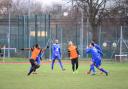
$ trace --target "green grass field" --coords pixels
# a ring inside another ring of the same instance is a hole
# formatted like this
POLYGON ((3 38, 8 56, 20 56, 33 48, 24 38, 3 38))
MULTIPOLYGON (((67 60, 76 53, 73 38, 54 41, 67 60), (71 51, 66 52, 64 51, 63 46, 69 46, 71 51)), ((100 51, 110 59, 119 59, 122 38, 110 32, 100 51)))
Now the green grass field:
MULTIPOLYGON (((79 65, 79 73, 77 74, 73 74, 71 69, 71 65, 69 64, 64 64, 66 71, 61 71, 60 67, 56 64, 53 72, 50 68, 50 64, 42 64, 39 70, 38 69, 38 74, 33 74, 29 76, 26 76, 29 68, 30 64, 0 64, 0 89, 128 89, 128 63, 121 63, 107 62, 103 62, 103 67, 108 70, 109 70, 109 76, 101 75, 98 70, 97 73, 97 75, 93 76, 83 73, 89 69, 89 65, 88 62, 84 61, 81 61, 79 65)), ((70 61, 69 62, 70 64, 70 61)))

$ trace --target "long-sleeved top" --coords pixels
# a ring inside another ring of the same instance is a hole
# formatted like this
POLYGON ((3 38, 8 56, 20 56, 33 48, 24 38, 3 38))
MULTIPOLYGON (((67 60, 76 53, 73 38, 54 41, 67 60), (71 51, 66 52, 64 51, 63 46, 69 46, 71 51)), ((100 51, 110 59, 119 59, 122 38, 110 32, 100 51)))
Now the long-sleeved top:
POLYGON ((72 59, 78 58, 79 52, 76 46, 74 45, 72 45, 68 47, 68 56, 72 59))
POLYGON ((55 56, 61 56, 61 53, 60 44, 53 44, 52 47, 52 55, 55 56))
POLYGON ((86 51, 87 54, 91 54, 92 58, 93 63, 94 62, 102 59, 101 58, 101 57, 99 53, 98 52, 98 51, 101 52, 94 47, 90 47, 92 48, 87 48, 86 51))
POLYGON ((99 53, 102 58, 103 56, 102 48, 97 44, 94 44, 94 47, 98 50, 98 54, 99 53))

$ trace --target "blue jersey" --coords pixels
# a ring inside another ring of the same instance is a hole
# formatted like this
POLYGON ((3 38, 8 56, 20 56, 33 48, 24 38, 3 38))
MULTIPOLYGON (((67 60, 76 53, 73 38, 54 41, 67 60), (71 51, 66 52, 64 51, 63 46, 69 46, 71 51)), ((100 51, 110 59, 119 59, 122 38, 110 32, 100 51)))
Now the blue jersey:
POLYGON ((92 61, 95 62, 101 60, 101 58, 100 54, 99 54, 97 49, 94 47, 90 48, 88 48, 86 49, 86 53, 91 54, 92 58, 92 61))
POLYGON ((103 54, 102 49, 98 44, 94 44, 94 46, 98 51, 98 52, 102 58, 103 54))
POLYGON ((37 64, 41 65, 39 64, 41 64, 41 60, 44 55, 44 51, 42 54, 42 52, 40 53, 39 54, 36 59, 37 64))
POLYGON ((52 47, 52 55, 55 56, 61 56, 61 54, 60 45, 58 44, 53 44, 52 47))

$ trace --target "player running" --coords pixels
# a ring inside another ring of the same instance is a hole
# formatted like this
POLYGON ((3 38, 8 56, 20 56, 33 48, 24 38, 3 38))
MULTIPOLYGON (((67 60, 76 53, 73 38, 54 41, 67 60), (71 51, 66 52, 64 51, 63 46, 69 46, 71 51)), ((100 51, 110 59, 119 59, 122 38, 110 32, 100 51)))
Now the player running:
MULTIPOLYGON (((42 60, 43 55, 44 57, 45 51, 41 52, 43 51, 41 51, 37 57, 36 60, 37 66, 38 64, 39 68, 42 60)), ((36 68, 33 72, 33 74, 38 74, 36 72, 36 68)), ((30 71, 32 67, 31 65, 30 69, 30 71)))
POLYGON ((76 73, 78 73, 77 68, 78 70, 78 61, 79 53, 77 48, 72 42, 71 40, 68 45, 68 53, 69 57, 71 60, 72 68, 73 74, 76 73), (75 71, 75 72, 74 73, 74 71, 75 71))
MULTIPOLYGON (((96 73, 93 61, 93 59, 91 59, 90 68, 90 70, 86 73, 89 74, 92 72, 92 75, 95 75, 96 73)), ((102 48, 97 44, 92 41, 92 42, 94 45, 94 46, 97 50, 100 55, 100 56, 102 60, 103 55, 102 48)))
POLYGON ((31 64, 31 66, 30 70, 27 75, 29 76, 32 72, 36 71, 36 69, 38 69, 40 67, 39 62, 38 64, 36 60, 38 59, 38 55, 42 52, 43 52, 47 49, 41 49, 39 45, 40 44, 36 44, 33 48, 24 48, 20 50, 31 50, 32 54, 31 52, 31 58, 29 60, 31 64))
MULTIPOLYGON (((101 57, 99 53, 97 52, 100 51, 96 49, 94 45, 94 43, 90 43, 89 47, 86 48, 86 53, 91 54, 92 58, 92 64, 98 69, 102 72, 106 74, 106 76, 108 76, 108 72, 102 68, 101 67, 101 57)), ((90 71, 90 70, 89 69, 89 71, 90 71)))
POLYGON ((55 60, 57 59, 59 62, 60 66, 62 70, 66 70, 63 68, 63 65, 61 61, 61 52, 60 45, 58 41, 59 40, 55 40, 55 44, 52 45, 52 61, 51 68, 53 71, 55 60))

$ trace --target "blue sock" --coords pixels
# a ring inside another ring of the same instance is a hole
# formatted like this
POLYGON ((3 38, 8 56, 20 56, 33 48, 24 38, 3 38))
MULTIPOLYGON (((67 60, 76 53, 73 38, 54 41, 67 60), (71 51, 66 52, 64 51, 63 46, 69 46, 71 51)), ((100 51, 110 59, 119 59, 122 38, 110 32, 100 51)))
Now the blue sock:
POLYGON ((58 60, 60 65, 61 69, 63 69, 63 66, 61 60, 60 59, 58 60))
POLYGON ((91 70, 94 74, 96 72, 93 64, 91 65, 90 66, 90 72, 91 70))
POLYGON ((32 67, 32 65, 29 70, 29 73, 31 71, 32 67))
POLYGON ((55 60, 52 60, 51 68, 53 71, 54 65, 55 60))
POLYGON ((107 71, 102 68, 100 68, 100 72, 101 71, 105 73, 109 73, 107 71))

